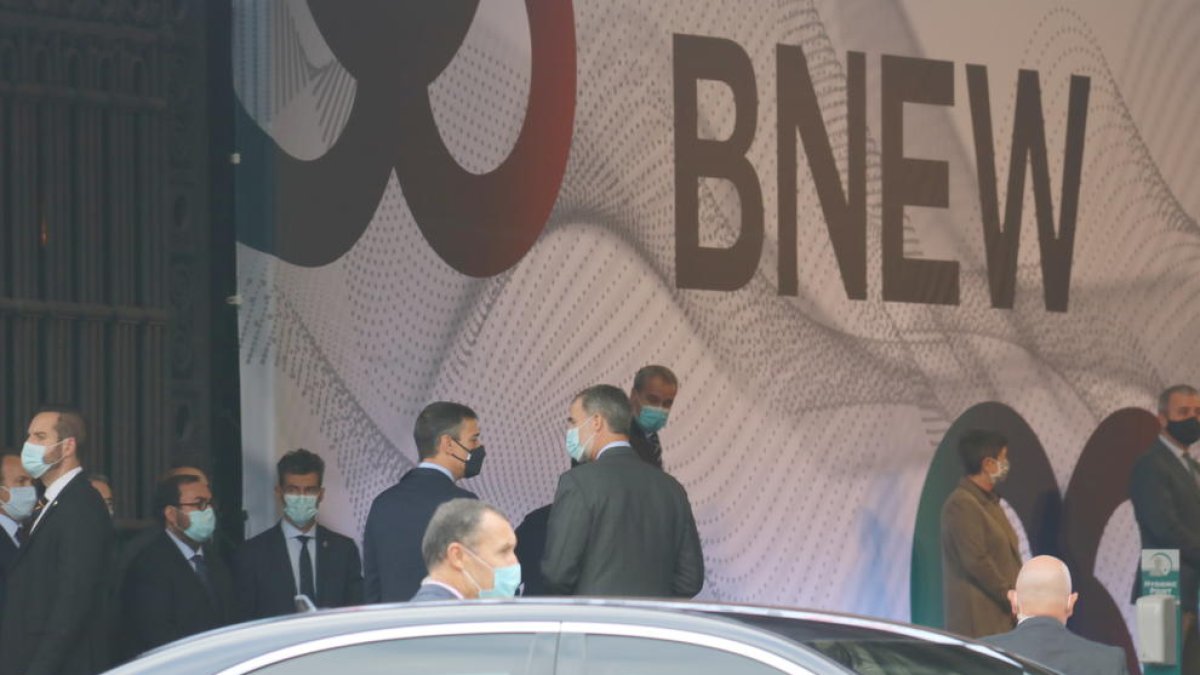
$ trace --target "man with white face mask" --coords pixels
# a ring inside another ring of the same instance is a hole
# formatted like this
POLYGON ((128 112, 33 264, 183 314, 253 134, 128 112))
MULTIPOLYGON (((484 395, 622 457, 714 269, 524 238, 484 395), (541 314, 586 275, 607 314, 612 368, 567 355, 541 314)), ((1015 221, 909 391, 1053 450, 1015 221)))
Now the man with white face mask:
POLYGON ((24 537, 20 534, 22 525, 27 522, 33 511, 37 500, 37 496, 32 477, 24 468, 18 454, 6 452, 0 457, 0 527, 4 531, 0 532, 0 608, 4 603, 4 588, 8 569, 17 555, 21 541, 24 537))
POLYGON ((958 443, 958 450, 966 474, 944 503, 941 513, 941 531, 945 628, 949 631, 974 638, 1005 632, 1014 626, 1008 595, 1014 584, 1021 566, 1018 539, 1001 506, 994 488, 1007 477, 1009 470, 1007 439, 999 433, 981 430, 966 431, 958 443))
POLYGON ((632 418, 629 437, 630 444, 644 460, 660 469, 663 467, 663 451, 658 432, 665 427, 679 389, 679 383, 676 376, 669 368, 659 365, 647 365, 637 371, 630 394, 632 418))
POLYGON ((359 552, 353 540, 318 523, 319 508, 325 494, 323 483, 325 464, 321 457, 305 449, 298 449, 284 455, 277 464, 278 482, 274 491, 284 514, 279 523, 245 542, 235 555, 235 581, 241 620, 247 620, 287 614, 295 611, 295 595, 306 595, 317 607, 340 607, 362 604, 362 578, 359 552))
POLYGON ((82 473, 81 458, 86 449, 86 427, 80 411, 66 407, 45 407, 31 420, 21 458, 23 467, 46 488, 30 515, 26 539, 8 572, 6 596, 0 635, 0 673, 96 673, 108 666, 108 622, 106 603, 114 535, 105 505, 82 473))
POLYGON ((632 410, 626 394, 611 385, 595 385, 577 395, 570 406, 565 451, 580 464, 560 477, 549 520, 542 572, 548 591, 556 594, 691 598, 700 591, 704 580, 704 565, 698 533, 686 492, 676 479, 641 459, 628 441, 632 410))
POLYGON ((516 536, 509 521, 496 509, 475 499, 459 498, 444 503, 437 508, 422 539, 422 556, 429 573, 422 581, 411 602, 489 598, 512 598, 518 593, 521 581, 521 567, 515 555, 516 536))
POLYGON ((208 484, 193 475, 174 475, 160 480, 155 490, 155 506, 162 525, 157 536, 144 547, 131 562, 121 585, 121 599, 124 657, 131 657, 153 648, 181 638, 232 623, 233 616, 232 582, 223 562, 207 548, 216 527, 215 509, 208 484))

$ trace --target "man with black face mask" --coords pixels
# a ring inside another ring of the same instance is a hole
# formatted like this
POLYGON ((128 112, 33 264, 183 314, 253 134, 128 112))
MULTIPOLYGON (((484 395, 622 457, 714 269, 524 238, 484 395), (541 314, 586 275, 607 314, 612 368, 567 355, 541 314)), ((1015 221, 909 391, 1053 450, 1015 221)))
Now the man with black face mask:
POLYGON ((478 498, 475 494, 456 485, 459 480, 480 474, 486 452, 481 442, 478 416, 467 406, 450 402, 436 402, 427 406, 417 418, 413 432, 420 463, 401 478, 399 482, 376 497, 370 509, 364 534, 364 598, 367 603, 407 601, 415 594, 427 572, 421 550, 421 543, 427 527, 439 505, 456 498, 478 498))
MULTIPOLYGON (((1147 452, 1135 462, 1130 483, 1130 494, 1144 549, 1179 549, 1181 558, 1180 584, 1184 639, 1183 672, 1200 672, 1200 642, 1197 630, 1197 594, 1200 589, 1200 485, 1197 481, 1200 474, 1200 467, 1190 453, 1190 447, 1200 439, 1200 393, 1190 385, 1175 385, 1163 391, 1158 400, 1158 417, 1163 430, 1147 452)), ((1131 601, 1141 595, 1140 573, 1136 572, 1131 601)))

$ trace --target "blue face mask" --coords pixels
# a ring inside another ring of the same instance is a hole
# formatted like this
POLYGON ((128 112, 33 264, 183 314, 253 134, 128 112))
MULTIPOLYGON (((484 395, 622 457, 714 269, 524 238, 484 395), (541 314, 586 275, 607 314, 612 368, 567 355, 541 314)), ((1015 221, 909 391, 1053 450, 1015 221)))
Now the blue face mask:
POLYGON ((580 440, 579 427, 573 427, 567 431, 565 449, 570 458, 578 463, 582 463, 586 461, 587 444, 590 443, 595 434, 586 441, 582 442, 580 440))
POLYGON ((464 547, 474 558, 493 571, 493 584, 491 589, 483 589, 467 571, 467 576, 476 586, 479 590, 479 598, 483 599, 492 598, 514 598, 521 584, 521 567, 519 563, 513 565, 497 568, 492 566, 485 561, 471 549, 464 547))
POLYGON ((39 479, 55 465, 62 460, 61 454, 58 460, 48 463, 44 460, 48 450, 64 442, 69 439, 63 439, 57 443, 47 446, 36 445, 27 441, 22 448, 21 458, 22 464, 26 471, 35 479, 39 479))
POLYGON ((653 434, 665 427, 668 421, 669 411, 665 408, 643 405, 640 410, 638 417, 638 426, 647 434, 653 434))
POLYGON ((0 505, 8 516, 19 522, 27 519, 31 516, 37 500, 36 488, 32 486, 5 488, 8 493, 8 501, 0 505))
POLYGON ((284 504, 284 512, 287 518, 294 524, 300 527, 304 527, 314 521, 318 512, 318 495, 300 495, 288 494, 283 496, 284 504))
POLYGON ((216 524, 215 513, 211 507, 201 510, 194 511, 189 514, 189 526, 182 532, 185 536, 195 542, 201 543, 209 541, 214 533, 216 524))

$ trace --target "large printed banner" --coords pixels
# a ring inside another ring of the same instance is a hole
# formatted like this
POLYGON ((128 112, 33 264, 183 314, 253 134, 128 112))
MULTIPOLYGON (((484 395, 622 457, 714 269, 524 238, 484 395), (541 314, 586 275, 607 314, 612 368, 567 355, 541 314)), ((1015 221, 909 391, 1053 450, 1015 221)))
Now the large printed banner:
POLYGON ((965 427, 992 426, 1010 434, 1014 471, 1002 491, 1029 555, 1048 551, 1069 558, 1095 633, 1125 640, 1139 541, 1125 491, 1127 466, 1157 431, 1148 409, 1166 384, 1200 381, 1200 133, 1200 63, 1193 54, 1200 18, 1191 2, 964 3, 951 0, 509 0, 401 2, 247 0, 235 4, 241 365, 248 535, 278 518, 271 490, 275 459, 296 446, 318 451, 328 460, 324 522, 359 538, 371 500, 417 462, 410 430, 418 410, 435 399, 459 400, 478 410, 489 455, 482 474, 467 485, 515 520, 549 501, 564 469, 567 405, 578 390, 600 381, 628 387, 638 366, 661 362, 678 372, 683 384, 663 440, 665 465, 689 490, 706 552, 705 598, 824 608, 937 624, 941 618, 936 509, 959 475, 952 442, 965 427))

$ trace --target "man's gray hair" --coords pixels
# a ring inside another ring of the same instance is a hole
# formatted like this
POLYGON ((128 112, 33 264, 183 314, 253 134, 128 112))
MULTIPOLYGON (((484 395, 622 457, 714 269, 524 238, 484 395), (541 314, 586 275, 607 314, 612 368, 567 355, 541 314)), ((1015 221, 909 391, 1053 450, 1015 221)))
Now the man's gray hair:
POLYGON ((596 414, 600 415, 606 422, 610 431, 615 434, 628 435, 630 431, 632 415, 631 410, 631 404, 628 397, 623 391, 612 385, 602 384, 590 387, 579 393, 574 400, 579 400, 585 413, 590 416, 596 414))
POLYGON ((1161 392, 1158 398, 1158 412, 1165 416, 1168 412, 1171 397, 1177 394, 1192 396, 1198 395, 1198 390, 1190 385, 1179 384, 1169 387, 1161 392))
POLYGON ((493 507, 477 499, 465 498, 457 498, 444 503, 438 507, 430 521, 422 540, 421 547, 422 556, 427 569, 430 570, 445 559, 447 549, 451 543, 459 543, 469 548, 475 549, 481 523, 485 512, 492 512, 503 518, 503 514, 493 507))
POLYGON ((659 365, 647 365, 638 370, 634 377, 633 390, 640 392, 644 391, 645 387, 651 379, 658 378, 668 385, 678 387, 678 380, 676 376, 670 369, 665 366, 659 365))

